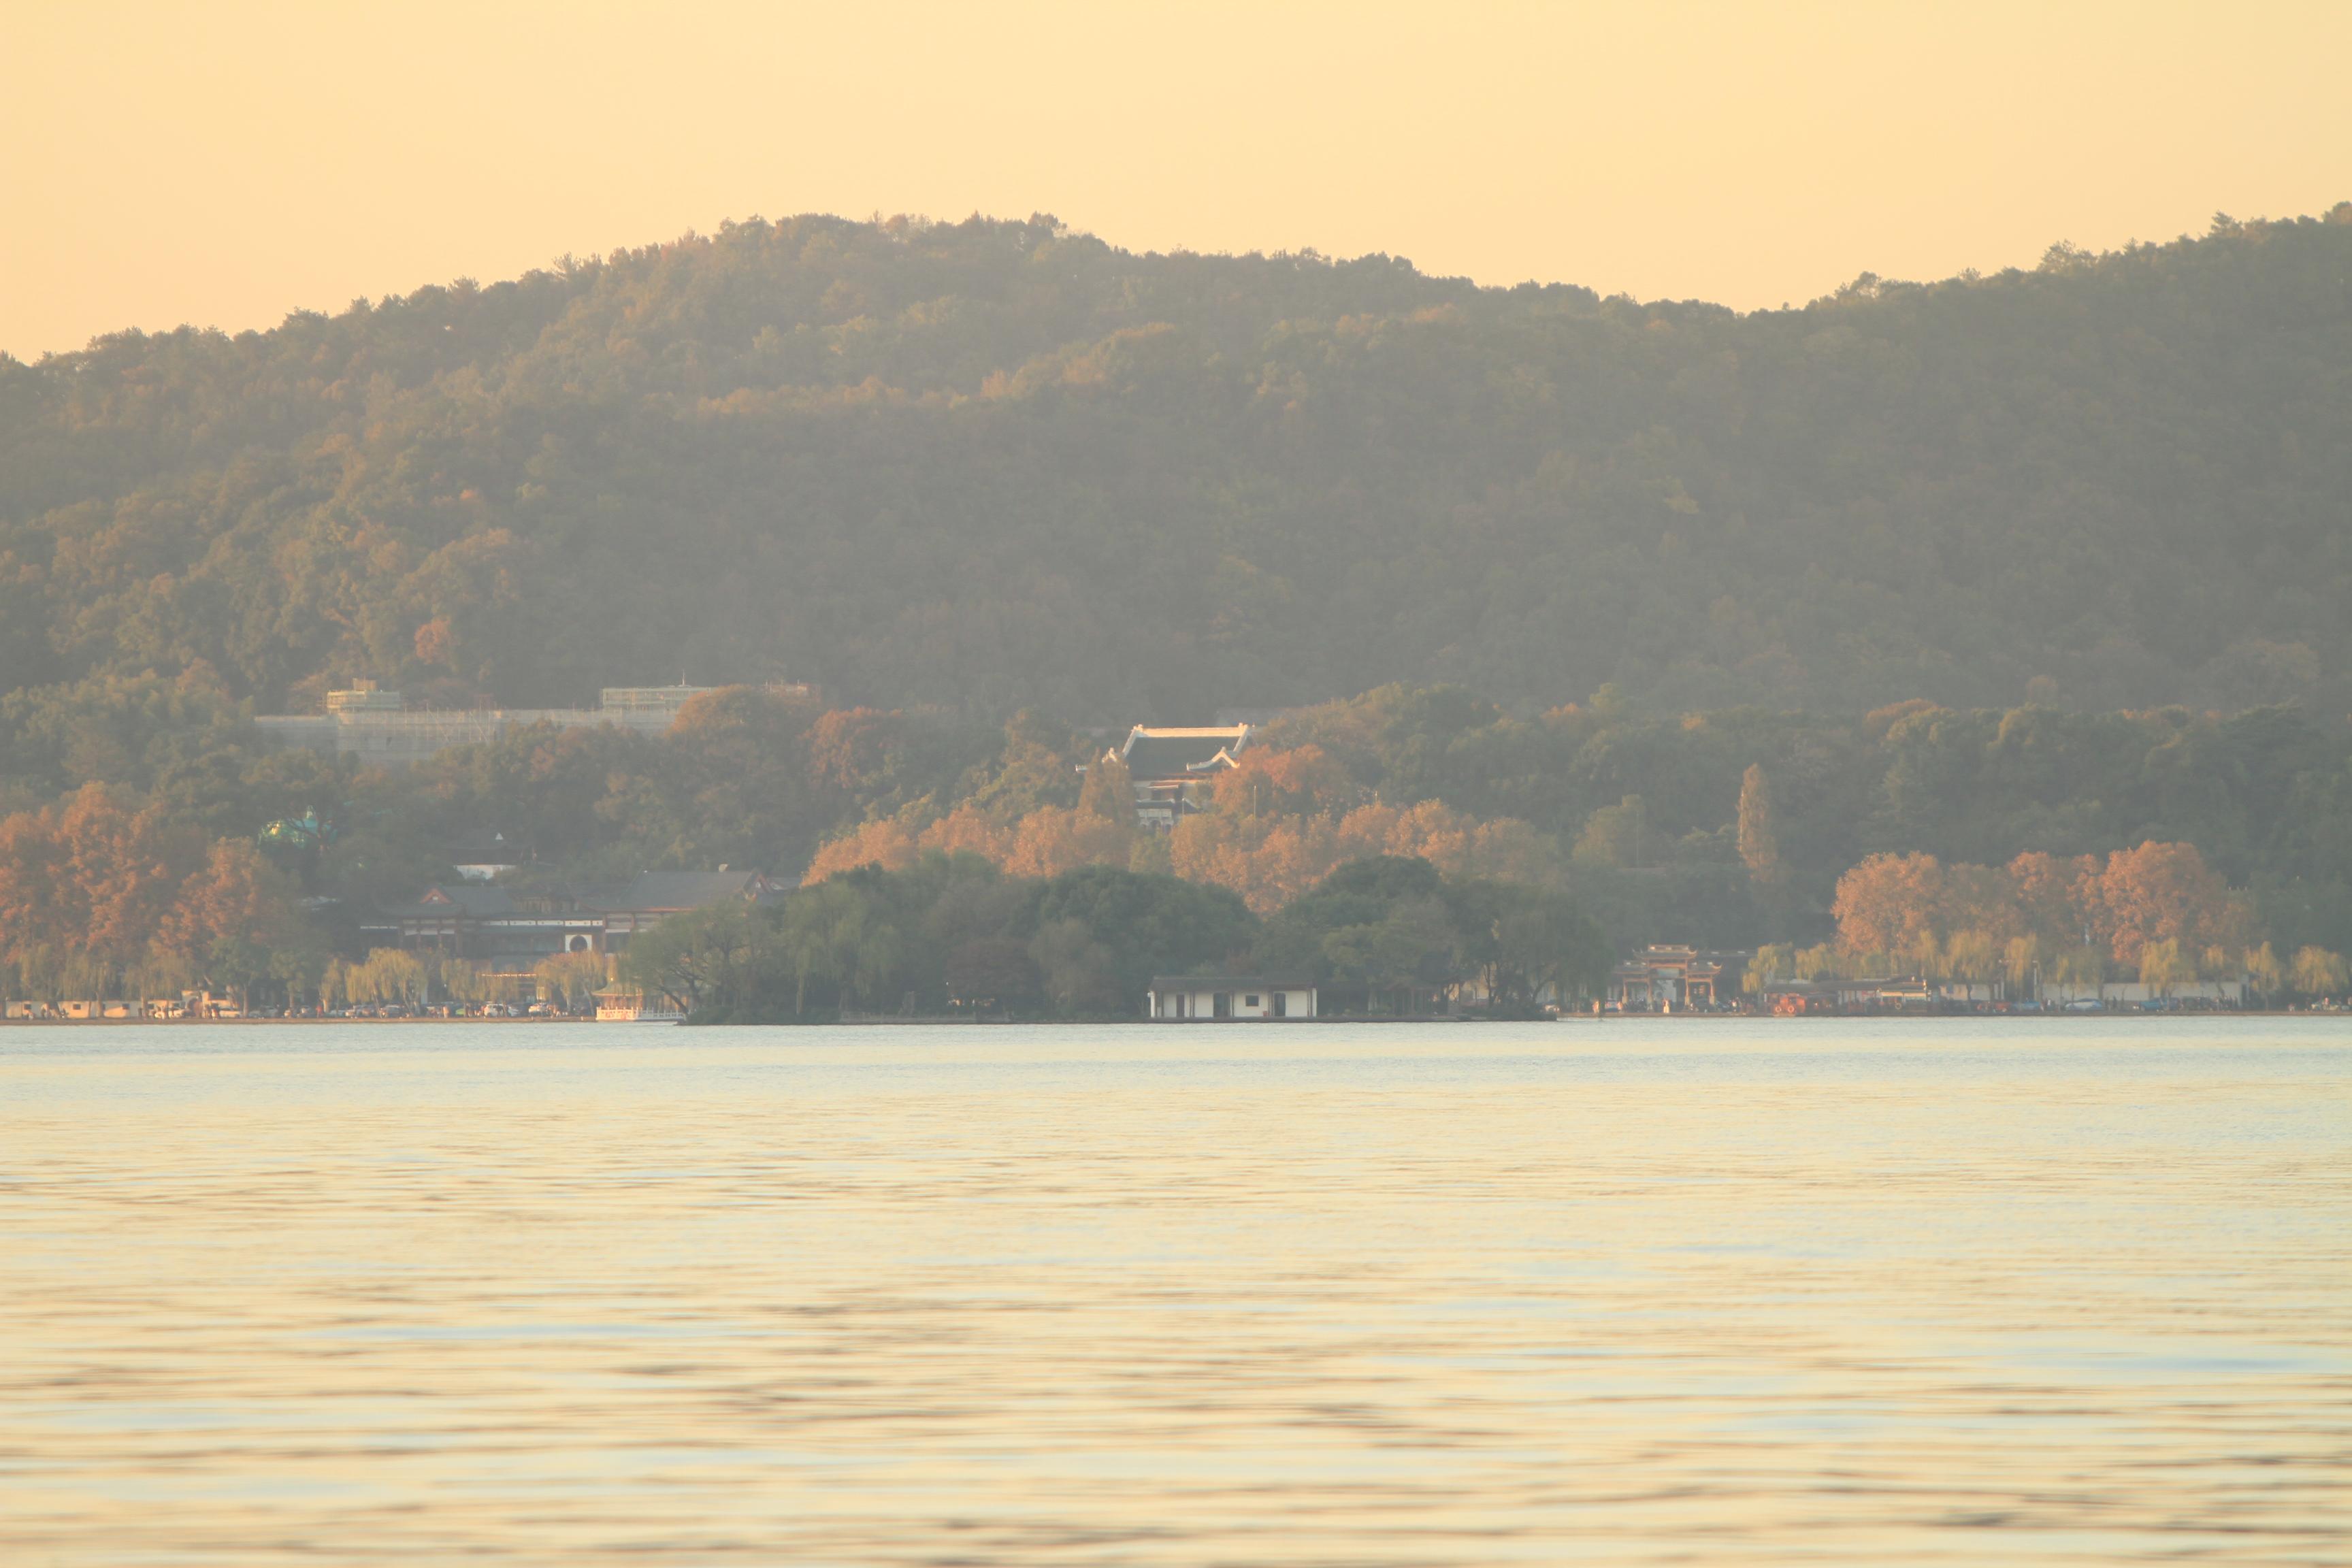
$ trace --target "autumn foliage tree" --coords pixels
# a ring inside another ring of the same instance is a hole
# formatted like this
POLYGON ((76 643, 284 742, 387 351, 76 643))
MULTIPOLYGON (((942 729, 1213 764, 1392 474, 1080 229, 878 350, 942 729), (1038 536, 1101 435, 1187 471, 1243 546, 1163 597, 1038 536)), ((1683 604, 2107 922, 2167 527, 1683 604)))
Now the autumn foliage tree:
POLYGON ((298 917, 295 887, 245 840, 206 841, 153 806, 130 811, 101 785, 91 783, 60 806, 0 818, 0 961, 15 971, 16 990, 58 989, 71 978, 73 987, 112 995, 126 984, 187 977, 239 988, 268 976, 272 955, 318 947, 298 917))
POLYGON ((1181 814, 1172 833, 1163 836, 1139 829, 1129 771, 1114 754, 1091 763, 1075 807, 1046 803, 1013 816, 983 789, 941 814, 924 802, 895 816, 872 819, 819 847, 803 879, 812 885, 861 866, 903 871, 927 852, 978 854, 1010 875, 1049 879, 1086 866, 1108 866, 1141 872, 1163 871, 1239 892, 1253 911, 1265 913, 1301 895, 1346 861, 1381 855, 1424 858, 1449 878, 1482 878, 1539 886, 1558 883, 1563 868, 1556 839, 1515 818, 1481 818, 1431 799, 1397 806, 1367 795, 1336 758, 1313 743, 1294 748, 1254 748, 1235 766, 1202 780, 1195 809, 1181 814))
POLYGON ((2107 963, 2159 973, 2150 984, 2168 985, 2186 977, 2200 963, 2235 974, 2249 963, 2255 936, 2250 902, 2229 888, 2191 844, 2148 842, 2106 857, 2062 861, 2042 854, 2022 854, 2004 868, 1944 864, 1926 854, 1868 857, 1839 880, 1834 908, 1841 948, 1851 956, 1877 958, 1974 981, 2005 973, 2019 980, 2046 955, 2063 965, 2068 978, 2096 979, 2107 963))
POLYGON ((1562 871, 1558 842, 1522 821, 1507 818, 1483 819, 1433 799, 1398 806, 1367 795, 1323 748, 1311 742, 1296 748, 1250 752, 1215 781, 1206 810, 1180 818, 1169 843, 1171 864, 1178 875, 1234 889, 1255 910, 1267 913, 1307 893, 1343 863, 1382 856, 1424 858, 1448 878, 1496 879, 1534 886, 1556 884, 1562 871))
POLYGON ((2250 913, 2242 900, 2233 899, 2222 878, 2210 868, 2193 845, 2150 842, 2111 855, 2096 878, 2084 879, 2078 896, 2091 924, 2118 962, 2136 962, 2149 944, 2169 942, 2194 952, 2212 944, 2241 952, 2252 936, 2250 913))
POLYGON ((1833 906, 1842 947, 1853 953, 1892 953, 1910 949, 1922 932, 1932 932, 1946 922, 1944 869, 1934 857, 1921 854, 1885 855, 1869 857, 1840 879, 1833 906))

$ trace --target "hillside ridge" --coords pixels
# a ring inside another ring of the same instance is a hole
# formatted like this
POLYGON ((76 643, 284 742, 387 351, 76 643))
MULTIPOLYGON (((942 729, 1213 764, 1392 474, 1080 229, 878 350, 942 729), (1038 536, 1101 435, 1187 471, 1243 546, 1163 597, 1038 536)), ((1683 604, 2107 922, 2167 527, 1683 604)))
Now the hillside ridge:
POLYGON ((483 287, 464 281, 248 333, 121 333, 34 364, 0 363, 0 681, 36 707, 147 679, 273 710, 304 710, 331 683, 366 676, 436 701, 572 702, 604 683, 802 679, 845 700, 1004 713, 1029 705, 1096 724, 1328 700, 1387 681, 1458 681, 1533 711, 1612 686, 1629 701, 1677 709, 1745 704, 1853 713, 1911 697, 1959 705, 2346 707, 2352 438, 2352 203, 2319 217, 2247 225, 2095 257, 2056 246, 2039 269, 1912 285, 1864 278, 1801 309, 1769 313, 1427 277, 1391 257, 1133 255, 1051 221, 757 220, 483 287))

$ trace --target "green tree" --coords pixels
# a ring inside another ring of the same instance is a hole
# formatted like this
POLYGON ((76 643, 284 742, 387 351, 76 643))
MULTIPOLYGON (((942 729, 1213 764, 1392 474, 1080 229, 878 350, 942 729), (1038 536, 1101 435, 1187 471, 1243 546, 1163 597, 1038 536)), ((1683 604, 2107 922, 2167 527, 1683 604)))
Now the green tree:
POLYGON ((204 961, 204 974, 208 988, 227 992, 241 1011, 249 1011, 254 985, 269 977, 272 951, 242 935, 229 934, 215 939, 204 961))
POLYGON ((774 922, 765 911, 736 900, 667 918, 651 930, 635 934, 616 960, 618 980, 650 997, 665 1000, 692 1018, 708 1009, 722 1016, 756 1005, 760 981, 777 968, 774 922))
POLYGON ((1632 867, 1642 865, 1645 846, 1645 808, 1642 795, 1626 795, 1616 805, 1593 810, 1575 842, 1573 857, 1579 863, 1596 866, 1632 867))
POLYGON ((1766 943, 1760 946, 1750 959, 1742 974, 1742 991, 1749 994, 1758 994, 1773 984, 1796 977, 1797 952, 1792 945, 1766 943))
POLYGON ((1067 1016, 1103 1015, 1119 1012, 1125 1000, 1116 953, 1093 935, 1085 921, 1073 916, 1044 921, 1026 950, 1042 979, 1043 990, 1057 1010, 1067 1016))
POLYGON ((1321 934, 1318 975, 1362 986, 1367 1011, 1411 1012, 1417 995, 1452 990, 1466 973, 1461 934, 1452 910, 1441 896, 1401 896, 1385 906, 1378 919, 1336 927, 1321 934))
POLYGON ((1516 1012, 1531 1012, 1548 990, 1556 1004, 1566 1006, 1605 992, 1612 959, 1601 928, 1568 895, 1501 884, 1472 889, 1473 920, 1483 921, 1491 940, 1486 947, 1485 984, 1493 1006, 1516 1012))
POLYGON ((553 954, 537 963, 533 969, 543 999, 566 1011, 579 1014, 593 1011, 595 993, 607 984, 606 961, 603 954, 585 951, 553 954))
POLYGON ((1028 944, 1009 934, 1000 932, 968 939, 947 952, 942 973, 943 987, 951 1005, 982 1010, 1023 1008, 1038 997, 1041 982, 1039 967, 1031 956, 1028 944))
POLYGON ((1769 782, 1761 764, 1751 763, 1743 774, 1737 817, 1737 844, 1740 857, 1753 880, 1761 888, 1776 889, 1786 879, 1787 871, 1780 859, 1769 782))
POLYGON ((1227 889, 1105 866, 1087 866, 1051 879, 1039 886, 1034 917, 1037 931, 1062 921, 1075 921, 1088 941, 1109 954, 1117 1013, 1137 1015, 1151 976, 1224 965, 1248 951, 1258 924, 1240 898, 1227 889))

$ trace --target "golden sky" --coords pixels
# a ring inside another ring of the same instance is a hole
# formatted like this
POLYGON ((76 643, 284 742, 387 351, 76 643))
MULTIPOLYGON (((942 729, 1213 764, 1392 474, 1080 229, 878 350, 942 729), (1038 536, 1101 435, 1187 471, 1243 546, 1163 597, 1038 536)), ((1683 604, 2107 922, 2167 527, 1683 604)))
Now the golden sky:
POLYGON ((2211 215, 2293 216, 2352 197, 2352 0, 1980 4, 1247 5, 1103 0, 1082 5, 444 4, 151 4, 0 0, 0 348, 28 359, 125 326, 246 328, 463 275, 484 279, 754 215, 1047 213, 1129 248, 1381 250, 1490 284, 1533 279, 1756 308, 1805 300, 1867 269, 1904 279, 2030 264, 2059 238, 2095 248, 2203 230, 2211 215))

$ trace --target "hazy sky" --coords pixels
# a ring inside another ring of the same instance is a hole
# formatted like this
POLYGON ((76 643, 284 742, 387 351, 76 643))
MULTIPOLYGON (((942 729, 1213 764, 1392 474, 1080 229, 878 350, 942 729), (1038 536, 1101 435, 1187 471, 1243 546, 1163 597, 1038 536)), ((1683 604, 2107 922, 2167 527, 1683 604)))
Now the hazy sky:
POLYGON ((1101 0, 1087 5, 443 4, 125 5, 0 0, 0 348, 28 358, 125 326, 246 328, 466 274, 482 279, 753 215, 1047 213, 1129 248, 1381 250, 1482 281, 1563 280, 1643 296, 1704 297, 1747 309, 1811 298, 1866 269, 1907 279, 2032 263, 2054 239, 2097 248, 2203 229, 2216 209, 2242 217, 2313 214, 2352 195, 2352 0, 2302 3, 1970 4, 1244 5, 1101 0))

